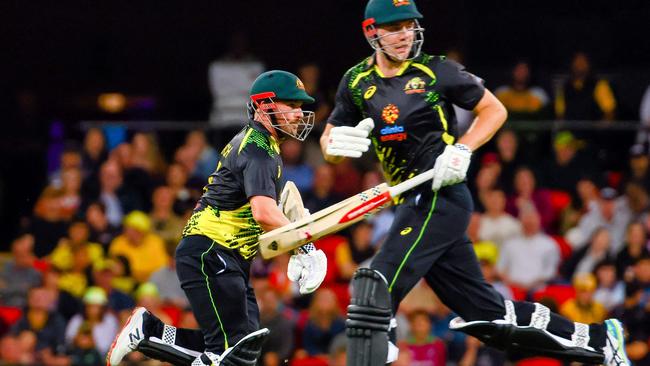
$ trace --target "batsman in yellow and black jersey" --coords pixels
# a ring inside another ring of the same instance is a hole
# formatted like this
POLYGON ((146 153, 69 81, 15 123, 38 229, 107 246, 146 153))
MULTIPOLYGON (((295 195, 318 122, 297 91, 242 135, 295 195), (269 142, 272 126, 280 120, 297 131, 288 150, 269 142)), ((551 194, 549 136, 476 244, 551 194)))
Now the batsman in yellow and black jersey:
POLYGON ((450 328, 472 334, 487 344, 518 355, 545 355, 572 361, 626 365, 620 321, 612 319, 603 324, 587 325, 573 322, 551 312, 541 304, 505 300, 483 277, 471 242, 465 234, 473 207, 469 190, 464 182, 472 153, 491 138, 505 121, 507 114, 502 104, 484 87, 481 79, 470 73, 457 63, 440 56, 431 56, 421 52, 424 36, 420 21, 423 17, 412 0, 368 0, 362 30, 374 53, 347 71, 339 84, 335 106, 320 141, 326 160, 335 163, 345 158, 357 158, 371 145, 380 161, 387 181, 393 185, 433 168, 432 185, 422 185, 401 195, 397 201, 395 218, 385 241, 368 269, 359 269, 353 278, 352 303, 348 308, 347 332, 348 340, 347 366, 373 366, 391 362, 397 358, 397 348, 388 340, 396 323, 391 320, 401 301, 418 281, 424 278, 445 305, 458 315, 450 324, 450 328), (474 111, 477 116, 469 130, 461 137, 458 133, 453 105, 474 111), (368 129, 367 117, 374 121, 374 128, 368 129))
MULTIPOLYGON (((259 310, 249 279, 251 261, 258 251, 258 238, 261 233, 288 224, 288 220, 278 207, 278 200, 282 187, 282 166, 279 144, 290 136, 303 142, 314 125, 314 112, 302 111, 302 103, 313 103, 314 99, 307 94, 301 81, 294 75, 285 71, 273 70, 260 75, 252 85, 248 107, 249 117, 245 127, 226 145, 197 205, 183 232, 183 237, 176 250, 176 272, 201 330, 178 329, 161 321, 143 308, 135 309, 125 328, 118 334, 108 356, 109 365, 117 365, 128 352, 136 349, 152 357, 178 365, 254 365, 260 353, 263 339, 269 333, 268 329, 259 329, 259 310)), ((324 252, 314 249, 309 252, 291 256, 289 278, 300 283, 302 291, 310 292, 316 289, 324 277, 324 252)))

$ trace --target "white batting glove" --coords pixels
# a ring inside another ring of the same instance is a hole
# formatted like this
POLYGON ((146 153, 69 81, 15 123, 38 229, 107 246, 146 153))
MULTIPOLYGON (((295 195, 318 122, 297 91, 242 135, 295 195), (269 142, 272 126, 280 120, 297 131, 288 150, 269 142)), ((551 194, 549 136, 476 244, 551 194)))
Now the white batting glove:
POLYGON ((453 145, 447 145, 442 154, 437 157, 434 167, 434 176, 432 182, 432 190, 436 191, 443 187, 459 183, 464 181, 470 163, 472 152, 466 145, 460 144, 453 145))
POLYGON ((366 118, 358 123, 358 125, 354 127, 344 126, 333 127, 330 131, 328 144, 326 150, 326 155, 337 156, 342 156, 346 157, 357 158, 361 156, 363 152, 366 152, 369 148, 371 141, 368 137, 369 133, 374 127, 374 121, 370 118, 366 118))
POLYGON ((287 275, 290 280, 299 284, 299 290, 300 294, 307 294, 316 290, 324 280, 327 270, 327 258, 323 251, 319 249, 308 252, 305 254, 296 254, 291 256, 288 265, 287 275))

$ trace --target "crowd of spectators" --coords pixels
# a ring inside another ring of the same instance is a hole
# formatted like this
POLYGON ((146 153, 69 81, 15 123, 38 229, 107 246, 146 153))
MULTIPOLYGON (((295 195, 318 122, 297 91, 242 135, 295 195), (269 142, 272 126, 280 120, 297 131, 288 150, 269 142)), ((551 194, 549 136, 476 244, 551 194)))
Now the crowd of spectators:
MULTIPOLYGON (((130 131, 122 141, 107 140, 104 129, 90 128, 82 141, 71 141, 58 154, 31 215, 22 221, 20 234, 11 244, 11 252, 1 256, 0 283, 0 361, 10 364, 44 364, 49 366, 100 365, 114 336, 135 306, 145 306, 165 322, 181 327, 198 327, 175 274, 174 253, 185 223, 217 161, 224 135, 215 139, 199 130, 190 131, 183 142, 166 155, 155 133, 130 131)), ((650 159, 645 136, 632 146, 617 147, 629 153, 616 169, 604 168, 591 154, 597 141, 587 134, 562 131, 555 133, 547 156, 532 156, 524 151, 520 135, 507 127, 496 136, 494 144, 476 153, 468 181, 476 206, 468 231, 486 279, 506 298, 542 302, 555 311, 582 323, 599 322, 614 315, 623 321, 629 334, 628 354, 635 364, 650 365, 650 195, 650 159)), ((344 365, 346 348, 344 330, 345 309, 349 301, 349 281, 356 268, 367 266, 383 241, 393 217, 390 210, 315 243, 328 255, 328 273, 319 291, 302 297, 286 274, 288 254, 269 260, 254 259, 252 277, 260 308, 261 323, 272 330, 259 365, 344 365)), ((454 315, 423 282, 418 284, 404 301, 397 316, 400 358, 394 365, 499 365, 505 362, 504 354, 484 347, 475 339, 449 330, 448 323, 454 315)), ((494 90, 515 119, 570 118, 580 120, 613 120, 616 115, 616 97, 607 80, 592 75, 586 54, 575 55, 569 78, 552 94, 531 83, 529 63, 520 60, 513 69, 512 83, 494 90)), ((330 166, 321 159, 316 131, 312 137, 302 144, 290 139, 282 145, 285 178, 297 182, 309 211, 315 212, 353 194, 384 181, 372 158, 330 166)), ((299 70, 310 93, 328 95, 318 90, 318 67, 310 63, 299 70)), ((156 363, 135 352, 127 357, 126 363, 156 363)), ((318 106, 320 126, 329 109, 330 105, 324 101, 318 106)), ((215 66, 214 77, 218 79, 221 68, 233 66, 229 59, 215 66)), ((551 359, 517 361, 559 364, 551 359)))

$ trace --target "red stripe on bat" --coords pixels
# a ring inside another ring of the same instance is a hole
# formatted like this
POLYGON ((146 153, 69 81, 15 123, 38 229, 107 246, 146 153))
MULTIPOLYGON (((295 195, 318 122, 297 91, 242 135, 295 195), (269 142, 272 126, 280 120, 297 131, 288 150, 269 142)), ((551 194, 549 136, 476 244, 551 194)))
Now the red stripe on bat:
POLYGON ((355 207, 342 217, 338 223, 341 224, 355 219, 361 216, 370 212, 384 204, 391 199, 389 192, 385 192, 368 201, 364 202, 360 205, 355 207))

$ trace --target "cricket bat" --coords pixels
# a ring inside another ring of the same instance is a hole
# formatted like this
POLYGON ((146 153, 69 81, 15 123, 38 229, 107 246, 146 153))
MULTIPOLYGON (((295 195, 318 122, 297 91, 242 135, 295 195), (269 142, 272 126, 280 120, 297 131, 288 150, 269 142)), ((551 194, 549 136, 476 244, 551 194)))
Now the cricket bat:
POLYGON ((282 227, 263 234, 259 238, 260 251, 263 258, 268 259, 302 246, 330 234, 335 233, 348 227, 364 218, 368 217, 391 204, 394 197, 423 183, 429 181, 433 178, 433 168, 392 187, 385 183, 376 186, 324 209, 282 227))

